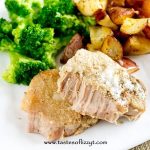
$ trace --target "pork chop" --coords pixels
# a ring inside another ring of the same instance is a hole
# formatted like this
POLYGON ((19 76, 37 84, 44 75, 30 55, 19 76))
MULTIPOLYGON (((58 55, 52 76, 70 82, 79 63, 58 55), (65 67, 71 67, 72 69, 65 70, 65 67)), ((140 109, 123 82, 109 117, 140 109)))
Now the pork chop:
POLYGON ((22 109, 28 113, 29 119, 29 124, 28 128, 29 132, 34 133, 38 133, 44 136, 49 140, 51 141, 55 140, 68 136, 81 133, 82 132, 87 128, 97 123, 98 119, 92 119, 91 117, 87 116, 83 116, 73 110, 70 109, 71 104, 67 101, 65 101, 61 100, 59 96, 55 94, 57 90, 57 80, 59 77, 59 75, 57 70, 49 70, 40 73, 33 78, 25 95, 23 99, 22 105, 22 109))
POLYGON ((145 110, 145 97, 146 99, 145 89, 142 83, 137 79, 128 73, 126 69, 122 67, 106 55, 100 52, 92 52, 82 49, 77 51, 76 55, 69 60, 65 65, 60 68, 60 77, 58 80, 58 93, 60 93, 61 97, 68 100, 72 105, 72 109, 79 113, 83 115, 88 115, 94 118, 105 120, 112 123, 117 123, 117 120, 121 117, 126 117, 130 120, 137 119, 145 110))

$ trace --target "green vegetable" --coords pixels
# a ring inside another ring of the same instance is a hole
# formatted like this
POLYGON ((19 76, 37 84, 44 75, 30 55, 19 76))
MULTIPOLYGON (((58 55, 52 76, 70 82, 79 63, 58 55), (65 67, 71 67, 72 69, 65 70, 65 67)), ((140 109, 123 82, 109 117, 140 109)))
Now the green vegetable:
POLYGON ((11 21, 9 22, 2 18, 0 20, 0 51, 4 51, 10 53, 11 64, 10 65, 3 75, 3 77, 7 82, 27 85, 31 81, 32 77, 41 71, 51 68, 56 68, 56 57, 64 48, 67 45, 74 34, 79 33, 83 35, 88 39, 89 37, 89 26, 96 25, 94 17, 85 17, 80 14, 77 9, 72 0, 44 0, 43 3, 38 0, 5 0, 5 4, 9 14, 11 21))
POLYGON ((15 47, 16 45, 13 41, 12 30, 12 26, 11 22, 9 22, 2 18, 0 18, 0 51, 12 51, 15 47))
POLYGON ((0 18, 0 33, 9 34, 11 34, 12 30, 12 24, 9 22, 2 18, 0 18))
POLYGON ((37 19, 39 19, 38 23, 42 25, 44 27, 51 27, 55 29, 55 32, 58 37, 60 34, 67 35, 72 35, 78 32, 83 26, 82 22, 74 15, 72 15, 62 14, 58 12, 53 16, 44 12, 42 12, 40 17, 37 19), (45 17, 47 16, 52 16, 50 17, 45 17))
POLYGON ((49 50, 46 51, 43 56, 41 60, 42 60, 42 62, 46 63, 46 65, 50 68, 55 68, 57 66, 56 63, 56 57, 59 53, 60 52, 64 49, 64 48, 69 42, 71 38, 71 36, 68 36, 64 37, 54 38, 53 44, 52 44, 48 46, 49 50))
POLYGON ((32 58, 36 60, 40 60, 46 63, 46 65, 50 68, 55 68, 56 66, 55 59, 57 55, 60 51, 64 47, 68 44, 71 38, 70 36, 64 37, 60 37, 54 38, 54 30, 51 28, 40 28, 42 27, 38 24, 34 25, 32 25, 25 27, 27 28, 22 27, 22 26, 14 30, 13 33, 15 36, 15 40, 18 45, 19 48, 16 49, 16 53, 17 52, 28 57, 32 58))
POLYGON ((80 15, 78 17, 81 23, 81 25, 78 32, 83 35, 84 35, 87 40, 90 36, 89 29, 90 26, 95 26, 96 25, 96 21, 94 17, 87 17, 80 15))
POLYGON ((73 0, 44 0, 44 6, 50 8, 51 8, 51 12, 56 13, 58 12, 62 14, 74 14, 76 12, 76 8, 74 3, 73 0))
POLYGON ((50 47, 53 42, 54 30, 50 28, 46 28, 42 29, 37 23, 37 25, 27 26, 29 27, 25 28, 19 32, 17 32, 21 35, 18 35, 19 39, 18 38, 20 48, 19 53, 20 53, 27 56, 35 59, 40 60, 44 53, 49 50, 50 51, 51 51, 50 47))
POLYGON ((29 9, 28 5, 22 3, 22 0, 6 0, 5 3, 6 6, 9 11, 10 14, 15 14, 21 17, 25 17, 30 14, 30 7, 29 9))
POLYGON ((7 70, 3 73, 3 79, 10 83, 14 83, 28 85, 33 77, 41 71, 44 70, 48 69, 45 64, 45 63, 40 62, 42 61, 34 60, 32 59, 13 52, 14 53, 10 53, 10 57, 11 61, 9 66, 7 70))
POLYGON ((96 24, 96 22, 95 17, 81 16, 78 17, 87 25, 85 26, 95 26, 96 24))
POLYGON ((28 23, 32 23, 33 18, 34 18, 38 17, 36 15, 38 14, 42 7, 42 3, 39 2, 39 0, 5 0, 5 5, 9 13, 9 16, 13 22, 15 22, 19 24, 21 21, 21 23, 24 22, 25 24, 28 23))
POLYGON ((0 33, 0 51, 12 51, 16 48, 17 50, 17 47, 15 43, 6 35, 2 33, 0 33))
POLYGON ((72 0, 45 0, 44 6, 40 12, 38 16, 34 21, 34 23, 42 24, 40 25, 43 27, 51 27, 55 29, 56 36, 63 35, 73 35, 78 32, 86 36, 89 36, 89 26, 94 24, 94 25, 96 24, 95 19, 94 19, 91 17, 81 17, 81 15, 77 15, 77 11, 72 0))

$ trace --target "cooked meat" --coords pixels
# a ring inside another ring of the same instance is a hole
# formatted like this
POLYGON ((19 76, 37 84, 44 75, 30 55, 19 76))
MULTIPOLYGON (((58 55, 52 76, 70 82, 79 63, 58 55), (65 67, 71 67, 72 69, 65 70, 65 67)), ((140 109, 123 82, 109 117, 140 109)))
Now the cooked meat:
POLYGON ((119 118, 124 116, 131 120, 136 119, 144 112, 145 108, 145 89, 143 85, 134 77, 128 74, 127 70, 119 65, 106 55, 100 52, 92 52, 82 49, 77 52, 75 56, 68 61, 60 70, 59 75, 60 73, 60 77, 58 80, 58 91, 62 97, 72 103, 72 109, 84 115, 88 115, 94 118, 102 119, 108 121, 112 123, 116 123, 119 118))
POLYGON ((61 63, 65 64, 68 60, 69 59, 73 57, 77 51, 78 49, 83 48, 83 37, 81 35, 77 34, 75 34, 72 38, 70 42, 66 47, 64 50, 63 54, 60 60, 61 63))
POLYGON ((30 133, 38 133, 44 136, 50 140, 52 141, 63 137, 72 135, 77 134, 84 131, 84 130, 92 125, 94 125, 98 120, 87 116, 83 116, 76 112, 70 109, 70 103, 66 101, 61 100, 59 96, 56 92, 57 90, 57 80, 59 76, 58 71, 56 70, 48 70, 50 71, 46 71, 42 72, 33 78, 26 93, 25 94, 22 105, 23 111, 24 109, 27 113, 28 111, 29 119, 29 126, 28 128, 30 133))

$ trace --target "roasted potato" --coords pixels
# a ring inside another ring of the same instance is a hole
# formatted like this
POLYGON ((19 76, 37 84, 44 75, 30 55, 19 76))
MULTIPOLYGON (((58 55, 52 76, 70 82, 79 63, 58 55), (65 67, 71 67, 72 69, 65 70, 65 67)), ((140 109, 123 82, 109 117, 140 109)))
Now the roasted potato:
POLYGON ((117 62, 123 67, 126 68, 129 74, 131 74, 139 70, 139 68, 137 64, 133 61, 130 59, 126 57, 123 57, 122 59, 117 62))
POLYGON ((127 55, 141 55, 145 54, 150 53, 150 39, 145 38, 147 37, 136 35, 134 35, 130 37, 125 44, 124 49, 124 54, 127 55))
POLYGON ((130 35, 139 33, 140 32, 147 26, 148 20, 147 18, 136 19, 130 18, 126 18, 123 23, 120 29, 120 31, 126 34, 130 34, 130 35))
POLYGON ((113 30, 117 30, 118 29, 117 25, 113 23, 109 16, 109 15, 106 14, 104 18, 104 19, 97 21, 98 24, 103 26, 106 27, 111 28, 113 30))
POLYGON ((122 59, 123 55, 123 51, 122 46, 120 43, 115 37, 111 36, 107 36, 107 37, 104 42, 102 46, 101 51, 109 56, 114 60, 117 61, 121 59, 122 59))
POLYGON ((92 44, 88 43, 86 47, 89 51, 96 51, 96 50, 92 44))
POLYGON ((123 6, 121 7, 125 6, 125 0, 109 0, 108 5, 111 6, 123 6))
POLYGON ((131 60, 127 58, 123 58, 123 54, 126 55, 140 55, 150 53, 150 0, 73 0, 81 13, 85 16, 94 16, 97 23, 97 26, 90 27, 90 37, 91 43, 86 44, 87 49, 91 51, 97 51, 97 50, 101 51, 109 56, 114 60, 119 62, 131 73, 132 73, 138 70, 138 66, 131 60))
POLYGON ((106 9, 108 3, 108 0, 99 0, 103 10, 107 10, 106 9))
POLYGON ((132 8, 128 8, 116 7, 112 7, 108 9, 108 12, 111 19, 115 24, 120 25, 121 25, 126 18, 132 18, 133 17, 135 13, 138 13, 132 8))
POLYGON ((111 29, 106 27, 98 26, 92 26, 94 27, 90 27, 90 35, 91 43, 93 46, 95 50, 97 50, 101 49, 101 47, 106 37, 110 35, 110 36, 114 34, 113 33, 111 29))
POLYGON ((142 10, 142 14, 146 17, 150 18, 150 0, 144 0, 143 3, 142 10))
POLYGON ((77 7, 82 14, 86 16, 92 16, 97 10, 101 9, 105 10, 105 9, 107 5, 107 0, 74 0, 75 3, 77 7))

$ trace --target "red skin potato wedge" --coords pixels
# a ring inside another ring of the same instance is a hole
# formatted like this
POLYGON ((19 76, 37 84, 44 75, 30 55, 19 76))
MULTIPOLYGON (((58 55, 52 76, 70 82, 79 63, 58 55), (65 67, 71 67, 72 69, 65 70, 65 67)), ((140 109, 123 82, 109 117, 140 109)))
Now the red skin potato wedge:
POLYGON ((133 61, 130 59, 126 57, 123 57, 122 59, 117 62, 123 67, 126 68, 129 74, 131 74, 139 70, 139 68, 137 64, 133 61))

